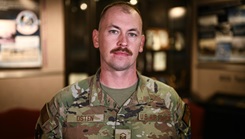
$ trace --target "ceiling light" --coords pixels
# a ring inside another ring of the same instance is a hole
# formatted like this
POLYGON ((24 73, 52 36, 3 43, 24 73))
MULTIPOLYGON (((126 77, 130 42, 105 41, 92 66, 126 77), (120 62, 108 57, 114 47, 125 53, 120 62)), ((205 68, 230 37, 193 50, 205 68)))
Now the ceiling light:
POLYGON ((183 7, 173 7, 175 8, 171 8, 169 12, 169 14, 170 18, 179 18, 184 16, 186 12, 186 9, 183 7))
POLYGON ((130 4, 135 5, 139 2, 136 0, 130 0, 130 4))
POLYGON ((81 3, 80 8, 82 10, 86 10, 87 8, 87 4, 85 3, 81 3))

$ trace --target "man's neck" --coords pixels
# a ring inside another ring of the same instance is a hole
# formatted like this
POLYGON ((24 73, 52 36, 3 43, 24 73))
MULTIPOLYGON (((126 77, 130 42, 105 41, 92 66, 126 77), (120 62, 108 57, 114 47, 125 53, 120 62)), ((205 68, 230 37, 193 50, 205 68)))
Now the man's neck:
POLYGON ((120 89, 121 88, 127 88, 133 85, 138 81, 137 72, 136 70, 119 71, 113 71, 113 72, 106 70, 101 69, 100 78, 100 82, 104 85, 111 88, 116 88, 120 89))

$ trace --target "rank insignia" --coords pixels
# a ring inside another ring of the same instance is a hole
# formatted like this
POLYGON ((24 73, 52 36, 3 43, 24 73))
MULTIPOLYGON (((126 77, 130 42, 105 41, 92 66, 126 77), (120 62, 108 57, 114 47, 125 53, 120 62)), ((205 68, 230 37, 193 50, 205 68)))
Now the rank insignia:
POLYGON ((115 132, 115 139, 131 139, 131 130, 129 129, 116 129, 115 132))

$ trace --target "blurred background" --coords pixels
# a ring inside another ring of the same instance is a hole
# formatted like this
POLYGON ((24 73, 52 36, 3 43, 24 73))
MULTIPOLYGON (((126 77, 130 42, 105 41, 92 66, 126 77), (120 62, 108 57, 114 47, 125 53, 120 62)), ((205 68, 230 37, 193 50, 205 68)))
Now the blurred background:
MULTIPOLYGON (((161 81, 175 88, 179 94, 189 105, 191 109, 192 127, 192 139, 229 138, 242 138, 244 130, 245 104, 245 0, 124 0, 136 6, 141 12, 144 24, 144 33, 146 37, 144 52, 139 55, 137 69, 143 74, 161 81)), ((47 102, 62 88, 95 73, 100 66, 99 51, 92 46, 92 29, 97 28, 100 14, 105 5, 117 0, 0 0, 0 130, 1 138, 15 138, 22 139, 34 138, 34 127, 41 108, 47 102)))

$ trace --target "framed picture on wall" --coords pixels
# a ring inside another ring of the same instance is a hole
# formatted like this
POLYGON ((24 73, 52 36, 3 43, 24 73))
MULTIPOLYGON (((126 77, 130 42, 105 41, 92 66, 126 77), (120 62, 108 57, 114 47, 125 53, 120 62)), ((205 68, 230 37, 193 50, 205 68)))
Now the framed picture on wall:
POLYGON ((164 50, 169 49, 169 35, 167 31, 168 30, 157 28, 153 28, 146 30, 146 47, 147 49, 156 51, 160 50, 164 50))
POLYGON ((28 67, 32 68, 41 67, 42 65, 42 60, 40 32, 39 6, 39 2, 35 0, 29 0, 28 2, 24 2, 19 0, 10 0, 12 1, 5 0, 1 0, 0 3, 0 68, 28 68, 28 67))
POLYGON ((154 71, 165 71, 167 67, 167 55, 165 51, 158 51, 160 52, 155 52, 153 56, 153 67, 154 71))
POLYGON ((245 63, 245 4, 237 4, 234 0, 234 3, 224 4, 220 3, 215 5, 204 5, 198 7, 198 19, 197 23, 198 27, 198 58, 199 62, 211 62, 234 63, 245 63))

